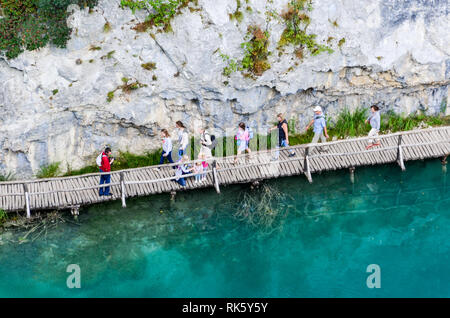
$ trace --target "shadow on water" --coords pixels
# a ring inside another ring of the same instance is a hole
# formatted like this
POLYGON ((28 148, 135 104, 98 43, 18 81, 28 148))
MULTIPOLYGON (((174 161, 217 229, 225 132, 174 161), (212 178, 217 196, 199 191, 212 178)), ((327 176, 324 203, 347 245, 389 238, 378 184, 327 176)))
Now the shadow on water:
POLYGON ((18 237, 24 233, 3 233, 0 248, 0 296, 79 296, 102 297, 114 296, 137 297, 300 297, 444 296, 450 296, 448 274, 450 245, 447 241, 450 225, 449 185, 438 160, 408 163, 407 171, 402 173, 396 165, 356 169, 354 183, 350 182, 348 170, 313 175, 314 182, 310 185, 303 176, 267 181, 258 189, 250 190, 249 184, 223 187, 221 196, 210 189, 178 193, 173 202, 168 194, 129 200, 127 209, 122 209, 119 201, 86 208, 81 211, 77 224, 63 223, 35 242, 20 245, 8 243, 9 239, 18 237), (373 263, 379 264, 383 270, 383 289, 371 290, 366 287, 366 266, 373 263), (65 284, 68 274, 66 270, 68 264, 79 264, 82 271, 82 289, 69 291, 65 284))

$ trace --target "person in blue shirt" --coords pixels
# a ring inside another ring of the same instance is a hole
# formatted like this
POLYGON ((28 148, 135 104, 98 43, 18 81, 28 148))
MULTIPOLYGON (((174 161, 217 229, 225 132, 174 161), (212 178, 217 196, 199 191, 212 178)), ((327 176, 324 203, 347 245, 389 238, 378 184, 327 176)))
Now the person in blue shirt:
POLYGON ((375 105, 374 105, 372 106, 371 107, 371 115, 366 119, 365 124, 370 123, 371 127, 372 127, 369 133, 368 137, 372 137, 373 138, 369 139, 369 145, 365 149, 369 149, 375 146, 379 146, 380 144, 380 140, 378 137, 377 139, 380 128, 380 116, 379 107, 375 105), (374 140, 375 138, 375 142, 374 144, 374 140))
POLYGON ((314 117, 311 121, 306 128, 307 132, 312 125, 313 125, 313 129, 314 135, 312 142, 313 143, 317 143, 320 139, 322 143, 325 143, 328 137, 325 117, 322 112, 322 108, 319 106, 317 106, 313 109, 314 113, 314 117))

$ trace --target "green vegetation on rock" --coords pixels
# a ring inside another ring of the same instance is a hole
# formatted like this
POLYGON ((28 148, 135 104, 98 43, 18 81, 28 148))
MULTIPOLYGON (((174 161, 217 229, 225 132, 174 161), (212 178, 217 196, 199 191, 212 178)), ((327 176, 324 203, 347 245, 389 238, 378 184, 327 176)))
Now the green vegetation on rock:
POLYGON ((231 20, 235 20, 239 23, 241 23, 244 17, 243 13, 241 10, 242 5, 240 0, 236 0, 236 4, 237 6, 235 12, 229 14, 230 21, 231 20))
POLYGON ((263 31, 260 27, 254 26, 249 26, 247 34, 245 38, 248 41, 241 44, 241 46, 245 50, 245 55, 242 61, 242 66, 243 70, 247 71, 247 74, 258 76, 261 76, 266 70, 270 69, 270 65, 268 61, 268 57, 271 53, 268 51, 269 39, 269 35, 268 31, 263 31))
POLYGON ((263 31, 259 26, 249 26, 247 33, 244 39, 247 41, 240 44, 244 51, 244 56, 242 60, 238 61, 222 53, 218 49, 217 51, 222 59, 226 64, 223 70, 223 76, 229 76, 238 70, 242 72, 244 76, 255 78, 255 76, 260 76, 271 67, 268 60, 270 53, 268 50, 269 40, 269 35, 268 31, 263 31))
POLYGON ((156 63, 154 62, 150 62, 142 64, 141 63, 141 67, 147 70, 151 71, 156 69, 157 67, 156 68, 156 63))
POLYGON ((296 49, 296 56, 302 60, 304 56, 304 50, 307 49, 314 56, 318 55, 324 52, 328 52, 330 54, 334 52, 329 46, 317 43, 316 41, 317 35, 315 34, 308 34, 307 29, 311 22, 311 20, 307 13, 313 10, 312 4, 312 0, 291 0, 288 5, 288 9, 279 16, 286 26, 282 34, 277 47, 280 49, 287 45, 293 45, 296 49))
POLYGON ((123 84, 118 86, 112 91, 108 92, 107 97, 107 101, 108 103, 112 101, 113 100, 115 95, 114 94, 116 91, 120 89, 124 93, 129 93, 140 88, 146 87, 149 85, 141 83, 137 80, 132 80, 128 78, 124 77, 122 80, 123 84))
POLYGON ((171 24, 171 20, 180 13, 183 8, 188 7, 191 2, 194 5, 198 5, 198 0, 121 0, 121 7, 123 8, 128 7, 134 14, 137 10, 141 10, 145 9, 150 12, 145 21, 136 25, 133 29, 139 32, 144 32, 148 29, 154 26, 162 28, 166 32, 172 31, 171 24))
POLYGON ((31 51, 43 47, 49 43, 61 48, 65 47, 72 31, 67 25, 66 21, 70 13, 67 12, 67 7, 72 4, 77 4, 81 7, 93 7, 97 4, 98 0, 0 0, 0 53, 10 59, 16 57, 25 50, 31 51))

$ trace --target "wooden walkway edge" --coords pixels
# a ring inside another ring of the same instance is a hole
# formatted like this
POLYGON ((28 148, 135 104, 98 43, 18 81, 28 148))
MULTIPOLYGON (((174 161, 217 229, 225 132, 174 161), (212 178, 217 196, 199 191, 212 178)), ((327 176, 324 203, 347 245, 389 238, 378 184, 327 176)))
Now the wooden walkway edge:
POLYGON ((161 165, 111 172, 111 197, 102 197, 98 195, 100 173, 69 177, 20 181, 0 182, 0 208, 8 212, 25 211, 29 218, 33 211, 53 209, 71 209, 77 211, 79 207, 112 200, 122 200, 122 206, 126 207, 126 198, 200 188, 213 187, 220 193, 220 186, 239 183, 246 183, 285 176, 304 175, 309 182, 313 182, 312 174, 322 171, 353 168, 360 166, 375 165, 396 162, 402 170, 405 170, 405 161, 444 157, 450 155, 450 126, 379 135, 381 146, 365 150, 369 137, 348 139, 316 144, 307 144, 284 148, 254 152, 250 155, 239 155, 237 165, 233 164, 235 156, 210 159, 206 182, 194 183, 194 174, 185 175, 187 187, 183 188, 175 181, 174 164, 161 165), (295 151, 296 155, 289 158, 290 150, 295 151), (278 159, 274 160, 278 153, 278 159))

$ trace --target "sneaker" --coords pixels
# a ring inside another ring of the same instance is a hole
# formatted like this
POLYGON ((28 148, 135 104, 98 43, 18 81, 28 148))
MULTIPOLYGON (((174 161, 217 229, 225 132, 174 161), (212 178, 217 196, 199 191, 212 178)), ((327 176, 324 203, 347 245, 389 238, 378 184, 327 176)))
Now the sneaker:
POLYGON ((292 153, 291 153, 287 156, 289 157, 293 157, 297 154, 294 152, 292 153))
POLYGON ((104 194, 104 196, 107 196, 110 197, 114 195, 111 193, 107 194, 104 194))

